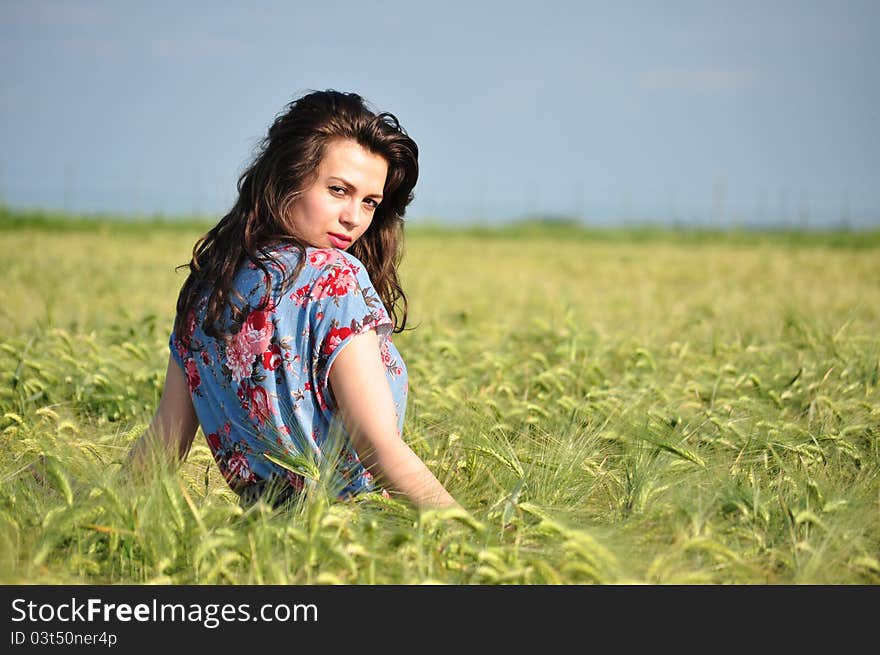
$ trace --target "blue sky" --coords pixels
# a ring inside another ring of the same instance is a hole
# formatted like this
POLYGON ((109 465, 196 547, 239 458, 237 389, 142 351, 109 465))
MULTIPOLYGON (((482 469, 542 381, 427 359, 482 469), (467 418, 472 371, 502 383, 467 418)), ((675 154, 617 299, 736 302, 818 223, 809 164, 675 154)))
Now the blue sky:
POLYGON ((393 112, 421 147, 421 177, 409 215, 413 220, 498 221, 536 213, 574 214, 589 222, 804 223, 815 226, 845 219, 856 225, 880 224, 880 2, 446 2, 383 1, 297 2, 54 2, 1 0, 0 200, 9 205, 130 214, 224 213, 234 199, 235 182, 275 115, 292 99, 310 89, 358 91, 377 109, 393 112))

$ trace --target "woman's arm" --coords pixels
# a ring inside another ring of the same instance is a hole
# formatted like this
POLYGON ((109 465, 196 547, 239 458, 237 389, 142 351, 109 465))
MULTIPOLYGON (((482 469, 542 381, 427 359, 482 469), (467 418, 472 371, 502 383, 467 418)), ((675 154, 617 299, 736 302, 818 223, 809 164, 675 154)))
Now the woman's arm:
POLYGON ((419 508, 460 506, 419 458, 399 436, 393 398, 386 377, 379 350, 378 335, 374 329, 351 338, 332 364, 329 376, 331 387, 346 428, 361 461, 377 478, 380 484, 403 495, 419 508))
POLYGON ((189 451, 199 424, 192 402, 185 375, 173 358, 169 356, 165 384, 159 405, 148 428, 134 445, 129 455, 129 461, 138 472, 145 467, 152 449, 156 448, 166 459, 181 461, 185 459, 189 451))

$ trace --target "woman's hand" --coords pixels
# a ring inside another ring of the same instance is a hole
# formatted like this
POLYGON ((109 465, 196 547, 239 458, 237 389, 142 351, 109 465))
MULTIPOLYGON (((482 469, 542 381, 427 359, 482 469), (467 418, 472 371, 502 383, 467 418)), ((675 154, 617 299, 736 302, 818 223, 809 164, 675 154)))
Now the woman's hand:
POLYGON ((351 338, 333 362, 329 375, 330 385, 345 426, 360 460, 389 491, 402 494, 419 508, 460 506, 419 458, 400 437, 393 398, 387 381, 379 350, 378 335, 373 329, 351 338))

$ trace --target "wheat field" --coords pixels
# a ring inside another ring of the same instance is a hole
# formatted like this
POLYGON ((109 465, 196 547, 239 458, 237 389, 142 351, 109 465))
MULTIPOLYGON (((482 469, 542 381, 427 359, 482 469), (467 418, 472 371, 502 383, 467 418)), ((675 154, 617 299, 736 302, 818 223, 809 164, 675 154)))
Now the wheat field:
POLYGON ((126 583, 207 584, 878 584, 880 579, 880 240, 877 235, 684 234, 674 231, 494 230, 413 229, 407 238, 402 277, 410 302, 409 331, 394 337, 409 369, 410 395, 404 437, 468 511, 416 511, 398 501, 369 496, 350 503, 330 502, 320 489, 282 512, 260 504, 245 513, 220 476, 201 434, 183 466, 157 468, 146 482, 130 479, 121 463, 158 403, 182 265, 204 226, 11 220, 8 215, 0 230, 6 280, 0 319, 0 438, 6 457, 0 467, 0 582, 8 584, 126 583))

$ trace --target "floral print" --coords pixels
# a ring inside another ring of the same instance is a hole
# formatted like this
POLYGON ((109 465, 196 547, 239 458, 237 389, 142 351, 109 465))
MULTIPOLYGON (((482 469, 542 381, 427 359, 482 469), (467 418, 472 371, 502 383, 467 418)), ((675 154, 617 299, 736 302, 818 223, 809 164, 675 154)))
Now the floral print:
POLYGON ((244 318, 239 328, 230 324, 230 311, 224 314, 226 336, 218 340, 205 334, 203 326, 207 297, 186 318, 183 338, 170 337, 170 351, 185 375, 202 430, 216 463, 230 487, 241 494, 269 480, 284 480, 297 493, 314 479, 316 467, 328 456, 333 459, 337 480, 336 494, 343 499, 375 488, 371 474, 363 467, 337 416, 328 376, 334 361, 348 340, 372 328, 380 335, 380 351, 397 412, 398 430, 401 435, 408 392, 406 368, 390 337, 392 322, 360 261, 341 250, 306 248, 304 264, 294 280, 285 279, 299 262, 300 250, 290 245, 278 245, 270 250, 277 262, 267 262, 273 288, 267 298, 265 273, 250 261, 239 270, 232 287, 237 309, 244 318))
POLYGON ((240 331, 231 338, 227 346, 227 366, 234 381, 241 382, 245 377, 250 377, 255 359, 267 350, 269 346, 274 329, 272 322, 267 319, 267 311, 253 311, 248 317, 240 331))

